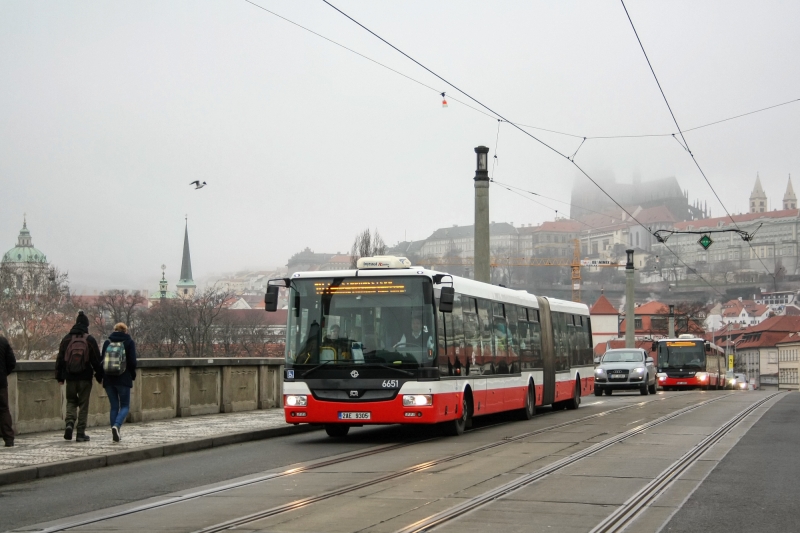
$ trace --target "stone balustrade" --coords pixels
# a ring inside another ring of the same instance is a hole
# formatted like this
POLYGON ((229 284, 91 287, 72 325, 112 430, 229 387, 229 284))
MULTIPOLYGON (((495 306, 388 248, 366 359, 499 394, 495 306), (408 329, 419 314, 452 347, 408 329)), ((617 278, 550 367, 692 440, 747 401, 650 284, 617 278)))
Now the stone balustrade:
MULTIPOLYGON (((282 407, 282 390, 283 358, 138 359, 137 377, 132 390, 130 412, 127 422, 135 422, 218 413, 224 413, 282 407)), ((9 377, 9 403, 16 433, 20 434, 63 429, 66 408, 65 389, 55 379, 55 361, 18 361, 16 369, 9 377)), ((105 390, 94 380, 89 411, 88 426, 108 426, 110 407, 105 390)))

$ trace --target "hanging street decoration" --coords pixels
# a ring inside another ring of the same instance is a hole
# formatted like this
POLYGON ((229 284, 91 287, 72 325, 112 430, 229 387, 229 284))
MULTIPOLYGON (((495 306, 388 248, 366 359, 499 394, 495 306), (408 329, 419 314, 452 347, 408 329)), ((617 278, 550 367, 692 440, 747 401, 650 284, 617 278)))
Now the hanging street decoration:
POLYGON ((445 92, 442 92, 441 95, 443 99, 442 102, 442 107, 447 109, 448 105, 447 101, 445 97, 445 92))

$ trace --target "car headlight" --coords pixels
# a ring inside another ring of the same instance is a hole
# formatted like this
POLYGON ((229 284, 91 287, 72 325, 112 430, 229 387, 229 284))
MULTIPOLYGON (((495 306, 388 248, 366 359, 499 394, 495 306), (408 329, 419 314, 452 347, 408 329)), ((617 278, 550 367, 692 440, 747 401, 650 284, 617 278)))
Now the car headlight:
POLYGON ((298 406, 307 406, 307 395, 287 395, 285 401, 285 405, 293 407, 298 406))
POLYGON ((636 368, 635 368, 630 371, 631 374, 644 374, 645 370, 644 368, 640 367, 636 368))
POLYGON ((403 395, 403 407, 420 406, 428 406, 432 405, 432 395, 403 395))
POLYGON ((741 389, 746 389, 747 387, 747 383, 745 382, 740 383, 739 385, 741 389))
POLYGON ((696 379, 700 381, 706 381, 708 378, 708 373, 704 372, 697 372, 695 375, 696 379))
POLYGON ((595 374, 597 375, 601 375, 605 374, 605 370, 602 368, 596 368, 595 370, 595 374))
POLYGON ((667 374, 665 373, 657 373, 658 380, 661 381, 665 381, 667 378, 667 374))
POLYGON ((731 379, 730 378, 729 383, 733 385, 734 384, 736 383, 736 379, 731 379))

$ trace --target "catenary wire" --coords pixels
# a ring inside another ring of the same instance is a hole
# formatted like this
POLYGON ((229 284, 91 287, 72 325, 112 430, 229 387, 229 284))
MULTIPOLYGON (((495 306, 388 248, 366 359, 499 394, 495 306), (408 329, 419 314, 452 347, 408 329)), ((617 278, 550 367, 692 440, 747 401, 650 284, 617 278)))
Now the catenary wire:
MULTIPOLYGON (((260 5, 250 0, 244 1, 266 12, 339 47, 407 79, 434 92, 441 94, 440 90, 384 64, 338 42, 260 5)), ((589 136, 560 131, 516 122, 518 126, 581 139, 594 140, 657 137, 664 137, 675 135, 674 133, 637 134, 609 135, 603 135, 589 136)), ((685 133, 739 118, 798 102, 800 102, 800 98, 784 102, 705 124, 683 130, 685 133)), ((497 119, 492 115, 463 101, 449 96, 451 100, 490 118, 497 119)))
MULTIPOLYGON (((694 163, 727 215, 736 228, 741 231, 741 229, 725 205, 702 169, 694 154, 693 154, 673 112, 666 96, 663 90, 637 31, 623 0, 620 1, 633 31, 656 83, 683 142, 683 145, 691 157, 694 163)), ((775 279, 775 276, 766 265, 757 252, 755 254, 767 273, 775 279)), ((751 250, 755 251, 751 242, 746 240, 751 250)))
MULTIPOLYGON (((614 198, 607 192, 578 164, 567 156, 498 113, 443 77, 421 63, 380 36, 332 4, 327 0, 321 0, 326 4, 357 25, 396 51, 422 68, 459 92, 478 105, 514 127, 540 144, 571 162, 580 172, 596 186, 615 204, 633 220, 650 234, 654 233, 627 210, 614 198)), ((695 270, 690 268, 670 247, 665 245, 666 248, 683 264, 690 270, 694 270, 699 279, 700 279, 719 294, 723 294, 695 270)))
POLYGON ((475 98, 403 51, 356 20, 332 4, 327 0, 321 0, 326 4, 381 41, 434 76, 453 88, 465 96, 470 100, 511 125, 540 144, 569 161, 604 194, 621 209, 645 229, 652 234, 649 228, 642 224, 630 213, 581 167, 578 165, 566 155, 550 145, 506 118, 502 115, 475 98))
POLYGON ((495 147, 493 158, 492 172, 492 176, 490 177, 490 181, 492 181, 495 174, 495 167, 498 161, 497 150, 498 150, 499 140, 500 126, 502 121, 498 119, 495 147))
POLYGON ((525 193, 539 197, 573 207, 577 207, 583 210, 614 220, 614 216, 587 208, 582 206, 547 196, 506 183, 499 182, 495 179, 490 179, 490 181, 500 186, 507 187, 525 193))
MULTIPOLYGON (((424 87, 439 94, 439 90, 354 50, 325 36, 276 13, 250 0, 245 0, 247 3, 333 44, 424 87)), ((607 136, 583 136, 530 125, 513 123, 500 117, 500 122, 508 122, 518 128, 525 127, 542 131, 569 136, 582 139, 603 139, 670 136, 675 134, 651 134, 607 136)), ((692 128, 686 131, 691 131, 737 118, 764 111, 799 101, 800 99, 796 99, 757 110, 692 128)), ((450 100, 461 104, 488 117, 496 119, 498 118, 486 112, 456 98, 451 95, 450 100)), ((375 34, 331 4, 327 1, 326 3, 354 22, 394 48, 417 64, 417 62, 375 34)), ((575 163, 571 161, 588 179, 597 185, 587 173, 575 163)), ((598 186, 610 199, 627 213, 625 209, 619 204, 598 185, 598 186)), ((666 246, 682 263, 688 267, 672 249, 666 246)), ((633 219, 649 232, 650 230, 636 220, 634 216, 633 219)), ((523 130, 522 131, 541 143, 538 139, 523 130)), ((568 159, 565 155, 553 149, 557 153, 568 159)), ((698 274, 701 279, 708 284, 708 282, 698 274)), ((423 68, 428 69, 420 64, 423 68)))

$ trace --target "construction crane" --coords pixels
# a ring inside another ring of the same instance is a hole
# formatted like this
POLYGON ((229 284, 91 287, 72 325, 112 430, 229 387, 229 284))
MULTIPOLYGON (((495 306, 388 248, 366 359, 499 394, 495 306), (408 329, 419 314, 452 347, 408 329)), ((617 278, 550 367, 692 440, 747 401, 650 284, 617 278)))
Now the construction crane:
MULTIPOLYGON (((502 262, 494 261, 490 264, 491 268, 516 266, 525 267, 554 266, 559 267, 570 267, 571 271, 572 295, 572 301, 581 303, 581 286, 582 282, 581 267, 584 266, 600 268, 620 268, 619 264, 611 261, 597 260, 580 260, 580 243, 578 239, 573 239, 573 257, 557 257, 553 258, 543 257, 526 257, 505 258, 502 262)), ((451 258, 445 257, 434 259, 423 259, 419 261, 423 266, 431 266, 431 268, 439 266, 462 266, 469 267, 474 265, 474 258, 451 258)))

